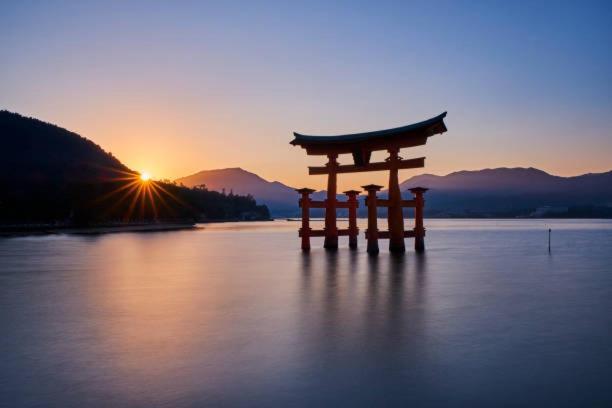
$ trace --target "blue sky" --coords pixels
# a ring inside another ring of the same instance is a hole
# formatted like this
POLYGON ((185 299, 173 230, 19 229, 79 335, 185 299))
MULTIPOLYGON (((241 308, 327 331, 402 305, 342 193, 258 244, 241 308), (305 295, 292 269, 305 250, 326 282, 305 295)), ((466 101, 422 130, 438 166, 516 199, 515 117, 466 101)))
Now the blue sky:
MULTIPOLYGON (((322 162, 287 144, 293 132, 333 134, 382 129, 414 122, 448 111, 449 133, 431 138, 427 146, 404 153, 404 157, 428 156, 425 170, 403 172, 402 178, 421 172, 444 174, 455 170, 505 166, 532 166, 565 175, 612 170, 612 134, 607 123, 612 113, 612 2, 333 2, 129 2, 22 2, 0 4, 0 107, 58 124, 92 139, 136 170, 151 172, 154 177, 176 178, 204 169, 240 166, 270 179, 297 185, 323 186, 324 178, 306 176, 306 166, 322 162)), ((350 176, 340 180, 341 187, 353 187, 363 181, 385 181, 382 173, 350 176)))

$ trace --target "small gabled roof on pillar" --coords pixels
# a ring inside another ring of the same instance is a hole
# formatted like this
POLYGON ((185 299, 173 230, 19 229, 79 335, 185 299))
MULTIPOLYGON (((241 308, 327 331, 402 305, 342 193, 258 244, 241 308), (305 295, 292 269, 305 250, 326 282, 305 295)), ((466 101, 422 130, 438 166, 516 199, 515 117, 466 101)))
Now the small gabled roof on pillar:
POLYGON ((363 189, 367 191, 378 191, 382 189, 384 187, 380 185, 370 184, 368 185, 366 185, 362 186, 363 189))

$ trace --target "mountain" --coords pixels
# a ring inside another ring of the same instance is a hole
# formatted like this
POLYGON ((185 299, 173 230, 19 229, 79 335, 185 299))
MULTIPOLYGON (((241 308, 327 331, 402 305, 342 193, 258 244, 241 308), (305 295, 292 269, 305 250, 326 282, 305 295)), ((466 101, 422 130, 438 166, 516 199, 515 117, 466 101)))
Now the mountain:
MULTIPOLYGON (((459 171, 443 176, 424 174, 410 178, 399 184, 405 198, 411 198, 408 188, 420 186, 431 188, 426 195, 426 215, 436 217, 515 217, 519 216, 612 217, 612 172, 568 177, 555 176, 534 168, 497 168, 472 171, 459 171)), ((250 194, 269 207, 273 216, 298 216, 297 195, 293 189, 279 182, 269 182, 257 175, 239 168, 203 171, 176 181, 187 186, 203 185, 212 190, 250 194)), ((320 190, 311 196, 316 200, 324 200, 325 192, 320 190)), ((365 216, 366 210, 362 195, 359 212, 360 216, 365 216)), ((312 217, 319 217, 323 214, 321 210, 312 210, 312 217)), ((387 194, 383 190, 379 195, 383 197, 387 194)), ((345 199, 344 195, 338 195, 339 200, 345 199)), ((339 210, 339 217, 344 214, 339 210)))
POLYGON ((57 223, 64 225, 84 225, 123 221, 135 221, 205 219, 269 218, 268 208, 260 206, 250 197, 235 195, 229 196, 215 192, 188 188, 156 181, 146 183, 140 180, 138 173, 130 169, 113 156, 91 141, 77 134, 52 124, 6 111, 0 112, 0 225, 42 224, 57 223))
POLYGON ((405 190, 411 187, 421 184, 429 186, 433 189, 449 191, 502 191, 523 192, 539 191, 542 189, 557 188, 564 181, 564 177, 553 176, 541 170, 533 168, 497 168, 493 169, 486 169, 474 171, 460 171, 451 173, 445 176, 439 176, 428 174, 419 175, 406 180, 400 184, 400 189, 405 190))
POLYGON ((264 203, 269 208, 272 215, 277 217, 288 216, 295 216, 298 211, 297 209, 298 195, 293 188, 277 181, 270 182, 255 174, 237 167, 235 168, 229 168, 203 171, 175 180, 176 183, 184 185, 188 187, 205 186, 208 190, 245 195, 248 194, 253 196, 260 202, 264 203))
POLYGON ((582 215, 605 216, 612 215, 612 172, 589 174, 572 177, 563 177, 552 175, 536 168, 497 168, 472 171, 461 171, 442 176, 427 174, 415 176, 401 183, 400 190, 405 191, 412 187, 421 186, 428 187, 431 191, 426 194, 429 215, 466 216, 534 216, 563 215, 584 216, 582 215))

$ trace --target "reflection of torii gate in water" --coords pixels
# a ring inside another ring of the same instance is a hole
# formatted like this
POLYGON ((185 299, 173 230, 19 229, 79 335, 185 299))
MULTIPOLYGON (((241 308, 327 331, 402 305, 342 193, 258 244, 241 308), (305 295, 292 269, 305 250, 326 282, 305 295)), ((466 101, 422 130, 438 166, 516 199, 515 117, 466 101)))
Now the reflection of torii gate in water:
POLYGON ((415 251, 423 251, 425 230, 423 226, 423 194, 428 189, 420 187, 410 189, 414 196, 413 200, 403 200, 399 188, 398 169, 423 168, 425 158, 403 159, 399 156, 399 149, 425 145, 428 137, 448 131, 443 120, 446 115, 446 111, 436 117, 414 124, 392 129, 364 133, 333 136, 311 136, 294 133, 295 138, 289 143, 306 149, 307 155, 323 155, 328 157, 328 164, 320 167, 309 167, 309 175, 328 175, 327 196, 326 201, 313 201, 309 196, 315 190, 304 188, 297 191, 301 194, 300 205, 302 209, 302 227, 300 231, 303 250, 310 250, 310 237, 325 236, 324 247, 330 249, 337 249, 339 236, 349 236, 349 247, 357 248, 357 233, 356 214, 358 191, 352 190, 345 192, 348 197, 347 201, 337 201, 337 174, 360 172, 389 170, 388 199, 378 199, 376 193, 383 186, 372 185, 362 186, 368 193, 366 201, 368 208, 368 228, 365 235, 368 241, 368 253, 378 253, 378 239, 388 238, 390 252, 405 252, 404 237, 415 237, 415 251), (321 230, 312 230, 309 225, 309 208, 325 208, 325 228, 321 230), (339 230, 336 224, 336 208, 349 208, 349 229, 339 230), (403 207, 415 207, 415 228, 404 232, 403 207), (377 207, 388 207, 388 231, 377 231, 377 207), (385 150, 389 152, 389 157, 383 162, 370 163, 371 152, 385 150), (337 160, 339 154, 352 154, 354 163, 349 165, 340 165, 337 160))

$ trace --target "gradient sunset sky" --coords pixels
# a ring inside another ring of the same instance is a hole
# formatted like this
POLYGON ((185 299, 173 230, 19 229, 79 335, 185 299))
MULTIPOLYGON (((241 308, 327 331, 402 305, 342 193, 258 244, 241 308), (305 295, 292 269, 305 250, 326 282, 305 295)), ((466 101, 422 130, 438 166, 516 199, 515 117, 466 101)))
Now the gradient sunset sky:
MULTIPOLYGON (((324 187, 324 176, 307 176, 306 166, 324 163, 321 157, 307 157, 302 149, 288 145, 294 131, 310 134, 337 134, 390 128, 419 121, 447 111, 448 133, 432 137, 426 146, 401 154, 406 158, 427 155, 425 169, 401 171, 400 179, 424 172, 442 174, 468 168, 533 166, 561 176, 612 170, 612 2, 460 1, 443 2, 163 2, 17 1, 0 3, 0 108, 49 121, 90 138, 135 170, 148 171, 156 178, 176 178, 207 169, 239 167, 296 187, 324 187)), ((386 183, 386 173, 340 176, 340 188, 356 187, 367 182, 386 183)))

